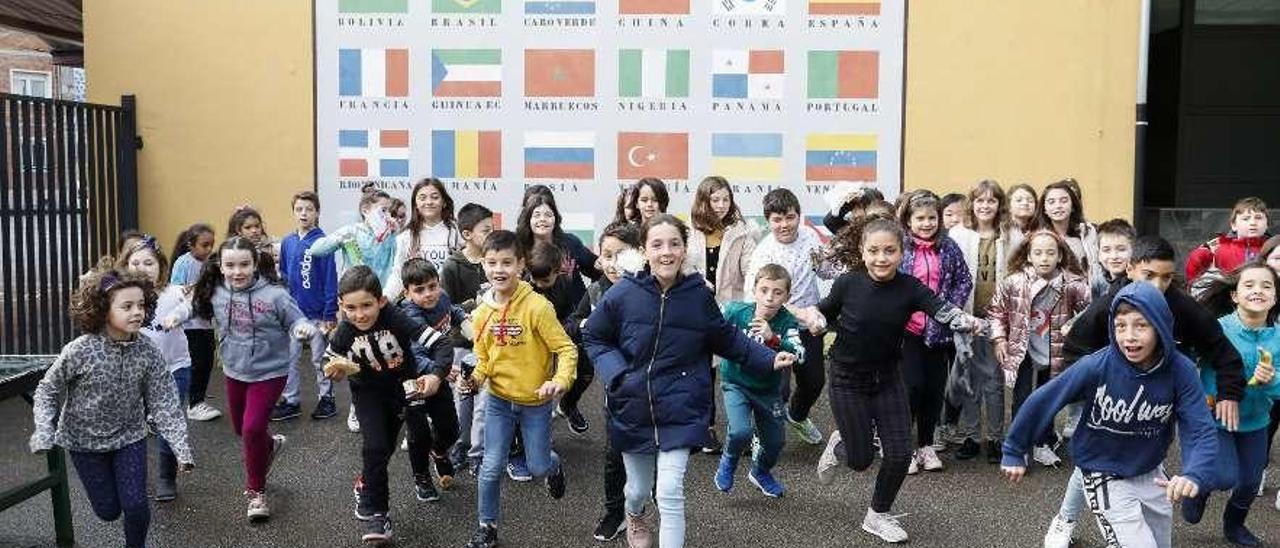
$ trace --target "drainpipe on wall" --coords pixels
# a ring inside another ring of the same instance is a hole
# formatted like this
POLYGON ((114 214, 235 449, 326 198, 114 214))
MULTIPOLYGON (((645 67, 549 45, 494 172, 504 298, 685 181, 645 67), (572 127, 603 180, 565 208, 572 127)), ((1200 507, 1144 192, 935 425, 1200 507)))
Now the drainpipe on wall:
POLYGON ((1148 227, 1143 212, 1146 162, 1145 151, 1148 124, 1147 111, 1147 96, 1150 20, 1151 15, 1150 0, 1141 0, 1141 6, 1138 45, 1136 93, 1135 144, 1133 199, 1133 221, 1139 234, 1146 234, 1148 227))

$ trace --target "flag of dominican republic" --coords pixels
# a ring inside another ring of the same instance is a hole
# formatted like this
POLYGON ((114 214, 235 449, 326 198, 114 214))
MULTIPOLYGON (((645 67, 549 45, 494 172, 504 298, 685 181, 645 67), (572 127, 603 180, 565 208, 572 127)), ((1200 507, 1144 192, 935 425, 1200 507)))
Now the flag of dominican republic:
POLYGON ((738 15, 785 15, 786 7, 786 0, 717 0, 713 1, 715 14, 738 15))
POLYGON ((879 60, 877 51, 827 51, 808 51, 808 98, 813 99, 874 99, 878 97, 878 82, 879 60))
POLYGON ((877 135, 871 134, 816 133, 806 136, 806 181, 846 181, 875 182, 877 177, 877 135))
POLYGON ((340 13, 407 13, 407 8, 408 0, 339 0, 338 4, 340 13))
POLYGON ((494 14, 501 13, 502 0, 432 0, 432 11, 436 13, 461 14, 494 14))
POLYGON ((339 130, 339 178, 372 178, 409 177, 409 130, 339 130))
POLYGON ((591 97, 595 95, 595 49, 527 49, 524 61, 525 93, 526 97, 591 97))
POLYGON ((690 0, 619 0, 618 13, 622 15, 690 15, 690 0))
POLYGON ((617 140, 617 166, 619 179, 638 179, 646 177, 655 177, 663 179, 688 179, 688 133, 679 133, 619 132, 617 140))
POLYGON ((432 174, 439 178, 501 178, 501 132, 497 130, 432 130, 432 174))
POLYGON ((618 69, 619 81, 618 96, 628 98, 687 98, 689 94, 690 50, 632 49, 620 49, 619 54, 619 64, 618 69))
POLYGON ((409 93, 408 85, 409 49, 340 49, 338 71, 339 95, 345 97, 407 97, 409 93))
POLYGON ((780 181, 783 177, 783 135, 779 133, 712 133, 712 141, 711 168, 713 173, 731 180, 762 181, 780 181))
POLYGON ((549 131, 531 131, 524 134, 524 178, 591 180, 595 175, 594 163, 595 135, 590 131, 554 132, 549 131))
POLYGON ((525 13, 532 15, 594 15, 596 11, 596 2, 591 0, 555 1, 525 0, 525 13))
POLYGON ((879 0, 809 0, 809 15, 880 15, 881 6, 879 0))
POLYGON ((438 97, 500 97, 502 88, 501 75, 502 69, 500 49, 433 49, 432 54, 432 94, 438 97))
POLYGON ((784 69, 784 50, 740 50, 716 49, 713 53, 712 94, 715 99, 781 99, 783 95, 784 69))

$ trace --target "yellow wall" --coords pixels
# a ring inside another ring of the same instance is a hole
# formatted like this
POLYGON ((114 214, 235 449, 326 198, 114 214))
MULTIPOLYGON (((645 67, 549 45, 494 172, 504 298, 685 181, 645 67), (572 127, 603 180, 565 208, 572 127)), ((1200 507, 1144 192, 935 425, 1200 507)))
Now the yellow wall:
MULTIPOLYGON (((1133 124, 1139 2, 1105 0, 1066 0, 1051 2, 1012 2, 1005 0, 911 2, 908 18, 907 91, 904 180, 907 187, 962 191, 980 178, 994 178, 1007 185, 1027 181, 1038 187, 1061 177, 1074 176, 1084 187, 1088 217, 1094 220, 1129 215, 1132 208, 1133 124)), ((311 2, 298 1, 95 0, 85 3, 86 66, 91 101, 115 103, 124 92, 138 95, 140 131, 147 146, 139 155, 141 227, 159 234, 168 246, 173 234, 195 219, 213 222, 221 237, 227 213, 244 201, 262 207, 270 232, 279 236, 289 229, 288 197, 298 189, 313 187, 313 142, 311 2)))
POLYGON ((975 181, 991 177, 1007 187, 1025 181, 1037 188, 1060 178, 1073 177, 1082 185, 1087 217, 1097 223, 1113 217, 1131 217, 1133 201, 1134 120, 1140 2, 1105 0, 1013 1, 1003 0, 930 1, 909 3, 905 123, 904 180, 906 188, 930 188, 936 191, 967 191, 975 181))
POLYGON ((227 217, 236 204, 249 203, 261 208, 270 234, 282 237, 292 226, 288 198, 296 191, 314 187, 311 28, 311 3, 305 1, 199 0, 95 0, 84 3, 86 73, 90 101, 118 104, 121 93, 138 96, 139 131, 146 145, 138 157, 141 229, 156 233, 167 247, 178 232, 196 220, 209 221, 222 239, 227 217))

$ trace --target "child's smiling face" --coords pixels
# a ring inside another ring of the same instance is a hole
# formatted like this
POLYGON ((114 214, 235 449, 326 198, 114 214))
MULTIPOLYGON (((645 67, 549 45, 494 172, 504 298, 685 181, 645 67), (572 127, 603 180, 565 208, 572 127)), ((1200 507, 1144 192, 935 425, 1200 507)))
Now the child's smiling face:
POLYGON ((1254 266, 1240 272, 1236 289, 1231 292, 1232 299, 1240 309, 1251 313, 1266 315, 1276 303, 1276 294, 1275 275, 1268 267, 1260 266, 1254 266))

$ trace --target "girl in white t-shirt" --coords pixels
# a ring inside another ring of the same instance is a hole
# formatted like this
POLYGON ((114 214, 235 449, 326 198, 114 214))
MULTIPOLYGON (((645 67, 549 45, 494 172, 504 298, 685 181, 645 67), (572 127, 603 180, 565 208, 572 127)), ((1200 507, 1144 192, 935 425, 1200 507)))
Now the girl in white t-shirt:
POLYGON ((411 193, 411 213, 409 222, 403 231, 396 236, 395 254, 390 275, 385 285, 384 294, 391 299, 398 298, 403 289, 400 272, 402 263, 412 258, 422 258, 428 260, 439 270, 454 251, 461 248, 464 243, 456 222, 453 201, 442 182, 435 178, 426 178, 416 184, 411 193))

